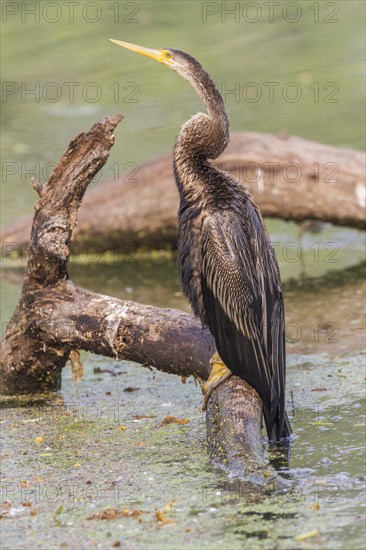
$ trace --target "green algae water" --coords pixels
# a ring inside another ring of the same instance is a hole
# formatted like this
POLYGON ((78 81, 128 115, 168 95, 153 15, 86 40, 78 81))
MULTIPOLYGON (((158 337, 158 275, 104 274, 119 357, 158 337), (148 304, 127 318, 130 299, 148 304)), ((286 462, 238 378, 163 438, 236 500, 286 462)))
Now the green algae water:
MULTIPOLYGON (((4 548, 43 549, 66 547, 75 549, 124 547, 133 548, 290 548, 362 549, 364 538, 365 353, 362 349, 364 329, 362 298, 364 291, 364 268, 363 263, 311 277, 288 278, 284 283, 287 311, 286 332, 288 359, 287 408, 295 434, 289 467, 280 474, 293 483, 291 491, 281 494, 266 494, 210 466, 206 449, 205 416, 200 412, 201 391, 191 378, 184 385, 179 378, 125 362, 119 362, 84 354, 85 376, 76 384, 68 367, 63 372, 62 392, 54 397, 4 397, 2 401, 2 540, 4 548), (123 510, 125 515, 111 519, 100 519, 100 514, 109 510, 123 510), (183 421, 178 424, 163 424, 168 415, 183 421), (163 523, 157 519, 167 505, 163 523)), ((99 264, 93 269, 79 262, 70 266, 73 279, 79 284, 125 298, 188 310, 180 292, 174 259, 155 259, 108 265, 99 264)), ((19 293, 23 270, 5 268, 8 308, 19 293)))
MULTIPOLYGON (((62 391, 55 396, 3 397, 1 404, 2 447, 1 512, 1 545, 5 550, 118 548, 141 549, 340 549, 362 550, 365 545, 364 510, 365 479, 364 464, 365 433, 364 236, 361 232, 324 225, 319 233, 300 233, 296 225, 270 220, 266 223, 276 247, 285 291, 287 358, 287 408, 295 434, 289 466, 280 473, 293 484, 290 492, 268 495, 209 465, 207 452, 205 418, 200 411, 201 391, 191 378, 184 385, 179 378, 131 364, 82 354, 86 374, 76 385, 68 368, 64 369, 62 391), (170 415, 182 422, 167 424, 162 421, 170 415)), ((284 129, 308 139, 345 147, 362 148, 364 6, 358 1, 280 3, 269 17, 265 3, 179 2, 112 2, 107 1, 75 3, 72 22, 67 2, 2 2, 3 70, 2 217, 4 223, 31 212, 36 198, 28 183, 33 175, 43 182, 73 136, 103 116, 121 111, 125 116, 101 180, 113 179, 117 173, 170 150, 181 123, 201 107, 193 91, 175 75, 156 64, 119 50, 108 42, 109 37, 150 46, 180 48, 194 54, 214 76, 226 99, 232 130, 278 132, 284 129), (35 16, 23 10, 34 7, 35 16)), ((117 261, 111 256, 85 255, 72 260, 69 273, 76 283, 94 291, 138 302, 189 310, 180 290, 174 256, 154 254, 117 261)), ((24 264, 3 263, 1 314, 3 332, 20 295, 24 264)))

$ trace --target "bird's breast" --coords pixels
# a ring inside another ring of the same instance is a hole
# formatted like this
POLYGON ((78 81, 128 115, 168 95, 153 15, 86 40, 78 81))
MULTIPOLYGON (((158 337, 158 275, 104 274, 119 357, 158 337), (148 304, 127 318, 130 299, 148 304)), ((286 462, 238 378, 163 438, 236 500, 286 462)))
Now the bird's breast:
POLYGON ((202 229, 202 225, 205 215, 197 205, 193 208, 183 204, 180 209, 179 216, 178 264, 179 266, 182 289, 190 304, 195 315, 205 322, 205 316, 201 284, 202 260, 202 243, 201 239, 202 229))

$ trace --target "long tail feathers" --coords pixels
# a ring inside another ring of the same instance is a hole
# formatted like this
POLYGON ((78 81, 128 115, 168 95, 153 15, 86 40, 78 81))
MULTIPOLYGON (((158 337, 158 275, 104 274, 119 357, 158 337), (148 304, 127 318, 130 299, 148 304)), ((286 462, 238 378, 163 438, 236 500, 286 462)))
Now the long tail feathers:
POLYGON ((292 432, 291 426, 286 412, 284 409, 276 411, 276 416, 273 420, 273 410, 271 415, 270 411, 264 407, 264 418, 266 426, 268 436, 270 443, 278 442, 289 437, 292 432))

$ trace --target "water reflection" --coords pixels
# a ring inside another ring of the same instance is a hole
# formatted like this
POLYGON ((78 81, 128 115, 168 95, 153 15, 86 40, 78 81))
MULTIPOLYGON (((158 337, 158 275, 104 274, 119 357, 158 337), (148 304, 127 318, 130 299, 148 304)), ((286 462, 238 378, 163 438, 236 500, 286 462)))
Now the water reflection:
MULTIPOLYGON (((309 274, 300 278, 291 277, 284 280, 284 289, 286 309, 286 336, 288 353, 316 353, 320 352, 339 353, 360 349, 364 346, 364 309, 363 300, 365 285, 364 279, 365 271, 363 262, 354 266, 340 270, 325 272, 320 276, 311 276, 311 268, 309 274)), ((70 269, 70 274, 75 283, 90 290, 122 299, 156 306, 180 309, 189 312, 190 308, 181 291, 174 257, 157 260, 131 261, 107 264, 95 263, 86 264, 72 263, 70 269)), ((4 321, 9 320, 20 292, 23 276, 23 269, 7 267, 4 271, 4 294, 6 298, 2 311, 4 321)))

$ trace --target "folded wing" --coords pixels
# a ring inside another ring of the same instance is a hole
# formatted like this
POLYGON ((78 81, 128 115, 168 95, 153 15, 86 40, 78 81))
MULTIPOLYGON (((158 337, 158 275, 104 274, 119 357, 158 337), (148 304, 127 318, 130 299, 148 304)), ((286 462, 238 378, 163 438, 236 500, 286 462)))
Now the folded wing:
POLYGON ((291 428, 284 408, 285 390, 285 364, 284 309, 278 266, 271 243, 261 218, 254 204, 247 202, 244 215, 232 216, 228 211, 216 212, 205 219, 202 232, 202 291, 208 325, 215 339, 217 350, 224 362, 233 373, 246 381, 255 389, 262 399, 265 423, 270 441, 274 441, 291 434, 291 428))

